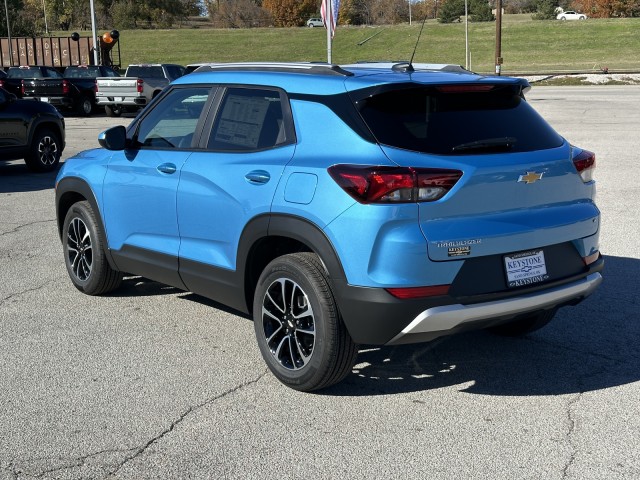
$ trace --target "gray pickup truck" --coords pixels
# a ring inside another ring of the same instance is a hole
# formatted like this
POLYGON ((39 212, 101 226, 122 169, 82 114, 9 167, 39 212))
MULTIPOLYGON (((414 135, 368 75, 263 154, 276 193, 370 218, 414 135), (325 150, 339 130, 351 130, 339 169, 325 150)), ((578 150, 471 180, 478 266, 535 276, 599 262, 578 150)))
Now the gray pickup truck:
POLYGON ((158 94, 172 81, 185 74, 185 69, 182 65, 170 64, 142 64, 138 65, 130 65, 127 69, 124 77, 97 77, 96 82, 96 104, 104 106, 107 116, 119 116, 124 110, 142 108, 158 94))

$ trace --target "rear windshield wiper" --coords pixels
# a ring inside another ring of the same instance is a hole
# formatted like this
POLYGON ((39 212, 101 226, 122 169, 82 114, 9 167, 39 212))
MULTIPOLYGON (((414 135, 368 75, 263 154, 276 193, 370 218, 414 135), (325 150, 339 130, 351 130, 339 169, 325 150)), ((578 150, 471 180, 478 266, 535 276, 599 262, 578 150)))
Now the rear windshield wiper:
POLYGON ((498 138, 490 138, 461 144, 457 145, 452 148, 452 152, 471 151, 506 151, 511 149, 518 140, 514 137, 500 137, 498 138))

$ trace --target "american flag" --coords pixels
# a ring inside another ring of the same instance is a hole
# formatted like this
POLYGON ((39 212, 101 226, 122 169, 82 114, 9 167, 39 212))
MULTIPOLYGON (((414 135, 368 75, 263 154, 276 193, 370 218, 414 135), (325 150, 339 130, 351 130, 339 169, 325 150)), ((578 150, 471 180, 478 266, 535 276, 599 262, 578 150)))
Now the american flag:
POLYGON ((321 16, 324 24, 326 28, 330 30, 331 37, 333 38, 335 32, 340 4, 340 0, 322 0, 321 9, 321 16), (327 5, 328 2, 331 2, 331 6, 330 13, 327 5))

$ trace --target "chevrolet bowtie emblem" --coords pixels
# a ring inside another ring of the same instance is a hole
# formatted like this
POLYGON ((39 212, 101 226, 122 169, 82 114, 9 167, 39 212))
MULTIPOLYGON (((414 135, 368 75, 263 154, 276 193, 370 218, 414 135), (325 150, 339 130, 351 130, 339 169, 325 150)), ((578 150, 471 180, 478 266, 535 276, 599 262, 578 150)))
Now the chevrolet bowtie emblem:
POLYGON ((541 179, 543 175, 543 173, 531 172, 527 172, 527 174, 525 175, 520 175, 518 179, 518 182, 524 182, 528 184, 534 183, 535 182, 541 179))

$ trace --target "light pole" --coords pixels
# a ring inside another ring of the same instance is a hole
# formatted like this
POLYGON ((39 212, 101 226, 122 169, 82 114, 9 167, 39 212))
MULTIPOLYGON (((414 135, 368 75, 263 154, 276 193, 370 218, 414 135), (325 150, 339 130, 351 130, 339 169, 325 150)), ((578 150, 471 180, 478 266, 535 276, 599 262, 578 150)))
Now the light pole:
POLYGON ((44 17, 45 25, 45 32, 47 36, 49 35, 47 19, 46 8, 45 0, 42 0, 43 6, 44 17))
POLYGON ((496 75, 501 75, 501 71, 503 60, 501 53, 501 35, 502 13, 502 0, 496 0, 496 39, 495 62, 495 71, 496 75))
POLYGON ((465 0, 465 69, 468 70, 470 69, 470 55, 469 49, 468 26, 468 0, 465 0))
POLYGON ((98 52, 96 43, 97 41, 96 26, 95 11, 94 4, 94 0, 90 0, 91 19, 92 27, 93 43, 94 43, 93 47, 93 51, 94 65, 98 65, 98 52))
POLYGON ((409 8, 409 23, 411 26, 412 22, 412 11, 411 7, 412 3, 412 0, 408 0, 409 8))
POLYGON ((13 66, 13 51, 11 37, 10 29, 9 14, 8 9, 7 0, 4 0, 7 29, 7 33, 9 48, 10 62, 10 66, 13 66))

